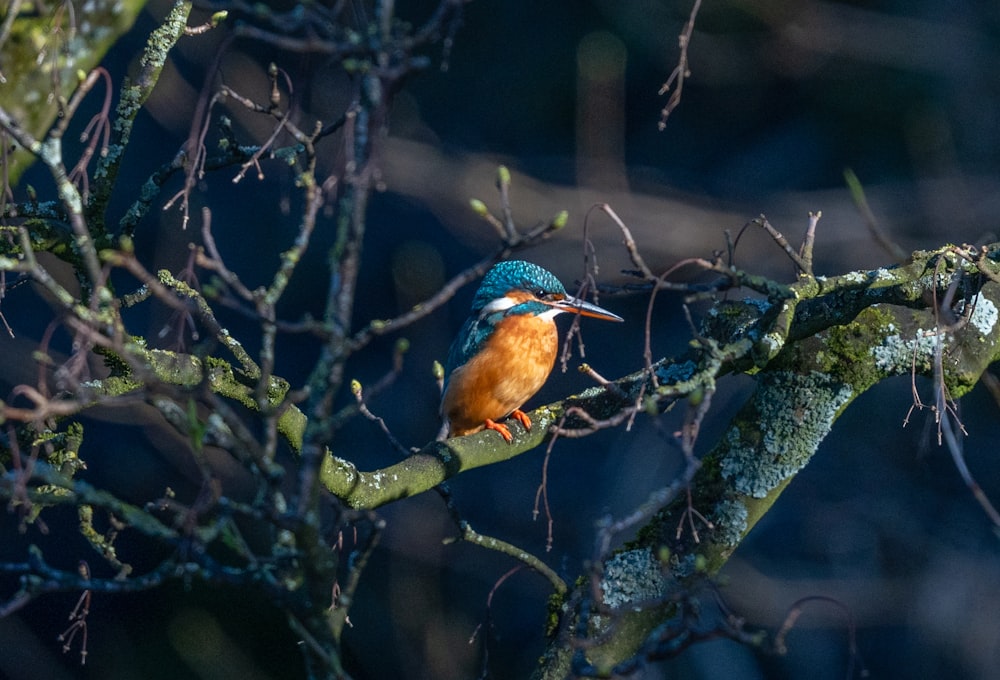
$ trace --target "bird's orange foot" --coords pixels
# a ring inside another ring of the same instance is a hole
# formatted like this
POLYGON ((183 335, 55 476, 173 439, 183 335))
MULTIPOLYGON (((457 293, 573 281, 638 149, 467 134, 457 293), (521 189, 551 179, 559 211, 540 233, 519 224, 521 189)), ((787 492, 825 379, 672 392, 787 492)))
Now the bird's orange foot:
MULTIPOLYGON (((512 443, 513 437, 508 426, 489 419, 484 420, 484 428, 498 432, 504 439, 508 443, 512 443)), ((529 416, 519 409, 515 409, 509 416, 518 421, 527 431, 531 430, 532 423, 529 416)))
POLYGON ((508 444, 512 441, 513 437, 507 426, 489 419, 484 420, 484 428, 498 432, 508 444))
POLYGON ((515 409, 510 416, 520 422, 526 431, 530 431, 532 426, 531 418, 525 413, 519 409, 515 409))

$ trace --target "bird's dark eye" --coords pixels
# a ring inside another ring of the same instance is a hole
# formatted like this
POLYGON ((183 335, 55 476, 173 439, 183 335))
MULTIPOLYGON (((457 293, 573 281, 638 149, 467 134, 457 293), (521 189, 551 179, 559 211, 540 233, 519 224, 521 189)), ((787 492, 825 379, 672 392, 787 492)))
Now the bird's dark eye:
POLYGON ((540 288, 535 291, 535 296, 540 299, 543 299, 547 297, 548 293, 543 289, 540 288))

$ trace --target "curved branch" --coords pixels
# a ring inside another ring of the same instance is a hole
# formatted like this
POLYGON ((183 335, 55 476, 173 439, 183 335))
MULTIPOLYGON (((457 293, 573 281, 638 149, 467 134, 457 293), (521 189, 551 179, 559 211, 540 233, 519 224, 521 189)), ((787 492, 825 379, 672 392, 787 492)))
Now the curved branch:
MULTIPOLYGON (((934 379, 934 392, 956 398, 973 387, 990 364, 1000 358, 1000 284, 973 275, 958 248, 945 247, 936 251, 914 253, 907 267, 855 273, 817 283, 825 292, 786 308, 767 325, 757 326, 768 314, 753 315, 754 304, 739 303, 738 314, 714 329, 729 332, 731 337, 772 338, 779 346, 759 368, 757 388, 704 459, 691 485, 691 500, 676 497, 639 534, 639 539, 613 558, 619 563, 644 565, 642 569, 620 571, 614 580, 601 580, 602 598, 616 601, 614 624, 584 623, 581 639, 557 639, 535 677, 564 678, 571 668, 611 669, 630 662, 675 610, 664 594, 691 587, 698 580, 717 572, 796 475, 809 461, 838 418, 855 398, 883 379, 897 375, 920 375, 934 379), (708 518, 713 528, 702 536, 676 531, 693 505, 708 518), (933 301, 951 286, 966 300, 949 311, 935 306, 933 301), (965 324, 942 324, 947 312, 959 312, 972 310, 965 324), (583 665, 568 650, 588 648, 583 665)), ((586 618, 594 600, 579 590, 572 597, 580 604, 573 617, 586 618)), ((996 271, 996 245, 989 247, 988 269, 996 271)), ((725 315, 726 306, 716 306, 716 319, 725 315)), ((577 629, 577 623, 567 623, 567 630, 577 629)))

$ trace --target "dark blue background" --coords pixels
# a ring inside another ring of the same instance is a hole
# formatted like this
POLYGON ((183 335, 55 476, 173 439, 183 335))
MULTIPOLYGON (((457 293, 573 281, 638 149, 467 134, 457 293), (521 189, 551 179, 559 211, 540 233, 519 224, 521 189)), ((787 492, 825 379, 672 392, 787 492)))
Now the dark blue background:
MULTIPOLYGON (((859 174, 882 224, 907 249, 981 240, 995 229, 998 195, 1000 8, 989 2, 705 2, 691 42, 689 76, 681 104, 659 132, 660 86, 673 68, 689 2, 472 2, 442 73, 440 52, 431 51, 432 68, 412 79, 397 98, 382 157, 386 190, 373 195, 355 321, 398 315, 495 245, 490 229, 467 209, 472 196, 496 207, 495 165, 512 167, 514 210, 525 227, 569 207, 568 227, 540 249, 519 254, 549 267, 568 285, 580 274, 584 212, 596 200, 611 202, 657 269, 725 246, 722 234, 763 212, 794 241, 804 228, 806 210, 823 210, 817 247, 818 271, 829 274, 891 262, 869 239, 842 183, 845 167, 859 174), (622 49, 626 61, 604 137, 618 153, 596 163, 577 142, 578 113, 596 102, 578 86, 579 47, 593 40, 622 49)), ((831 437, 725 567, 722 593, 749 625, 778 629, 789 605, 808 594, 835 597, 853 613, 862 657, 875 678, 992 678, 1000 671, 997 539, 934 436, 929 414, 919 413, 901 427, 911 402, 909 379, 898 379, 863 395, 838 422, 831 437)), ((428 494, 383 509, 387 532, 365 576, 344 642, 349 667, 357 678, 469 678, 477 675, 486 638, 493 678, 526 677, 541 650, 546 584, 528 571, 516 574, 494 595, 492 627, 466 642, 484 616, 490 587, 513 565, 509 559, 465 545, 441 546, 454 531, 437 496, 428 494)), ((48 597, 0 624, 3 671, 22 677, 290 677, 302 673, 296 644, 280 614, 251 594, 195 584, 127 597, 95 596, 86 668, 53 641, 76 597, 48 597)), ((670 479, 681 463, 675 449, 642 420, 632 434, 617 430, 555 447, 548 472, 555 542, 545 554, 545 522, 530 520, 544 452, 464 475, 450 484, 459 506, 474 527, 540 554, 567 578, 574 578, 592 549, 594 520, 606 512, 621 516, 670 479)), ((264 183, 250 177, 235 186, 228 171, 206 177, 195 200, 213 210, 214 232, 227 262, 251 287, 266 284, 279 252, 294 239, 298 201, 288 170, 270 162, 264 183)), ((783 658, 762 656, 726 641, 696 647, 676 662, 647 669, 640 677, 842 678, 847 664, 846 624, 840 610, 815 603, 806 610, 783 658)), ((173 156, 186 135, 195 98, 222 32, 183 40, 137 129, 110 215, 121 215, 146 175, 173 156)), ((113 483, 133 502, 151 501, 168 482, 191 494, 195 478, 183 446, 143 420, 124 428, 99 417, 87 422, 88 479, 113 483)), ((429 363, 444 357, 474 292, 470 285, 452 303, 404 332, 413 346, 398 382, 370 403, 401 441, 419 447, 436 433, 437 397, 429 363)), ((303 58, 240 41, 223 61, 224 82, 261 101, 268 91, 262 68, 275 59, 294 78, 301 122, 338 117, 350 92, 335 67, 316 56, 303 58)), ((604 296, 601 303, 629 320, 619 325, 584 322, 588 361, 608 378, 640 368, 646 299, 604 296)), ((969 466, 992 499, 999 499, 996 404, 980 389, 962 402, 969 466)), ((200 224, 181 232, 178 212, 154 210, 138 231, 138 249, 150 268, 181 269, 200 224)), ((280 311, 288 319, 321 312, 333 222, 325 219, 280 311)), ((369 422, 357 421, 338 434, 335 451, 372 470, 398 457, 369 422)), ((690 335, 676 299, 659 299, 653 335, 655 357, 682 351, 690 335)), ((37 337, 51 317, 24 286, 8 295, 3 309, 22 338, 37 337)), ((738 252, 742 266, 788 280, 792 267, 762 234, 751 234, 738 252)), ((628 262, 607 219, 591 218, 604 280, 619 281, 628 262)), ((706 450, 752 385, 735 378, 718 394, 701 442, 706 450)), ((318 350, 307 337, 282 337, 278 372, 300 383, 318 350)), ((378 341, 349 364, 348 375, 370 386, 389 368, 393 337, 378 341)), ((116 83, 127 72, 155 20, 147 13, 107 59, 116 83)), ((9 547, 33 541, 72 565, 87 548, 30 531, 9 547)), ((534 406, 589 386, 574 370, 554 374, 534 406)), ((266 138, 271 125, 232 106, 227 111, 247 140, 266 138)), ((156 308, 130 314, 134 333, 156 334, 169 318, 156 308)), ((254 349, 254 325, 222 311, 225 325, 254 349)), ((157 557, 123 534, 121 550, 138 566, 157 557)), ((425 19, 434 3, 397 3, 399 13, 414 20, 425 19)), ((327 172, 338 167, 336 141, 320 146, 327 172)), ((26 180, 44 191, 48 180, 37 169, 26 180)), ((665 417, 666 432, 680 424, 675 413, 665 417)), ((151 15, 161 17, 167 3, 156 0, 151 15)), ((75 518, 52 513, 52 526, 75 518)))

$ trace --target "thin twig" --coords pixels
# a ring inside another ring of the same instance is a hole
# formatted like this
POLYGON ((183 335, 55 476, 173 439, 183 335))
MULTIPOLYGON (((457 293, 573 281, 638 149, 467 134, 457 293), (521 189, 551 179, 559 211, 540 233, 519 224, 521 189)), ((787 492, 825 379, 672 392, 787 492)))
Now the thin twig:
POLYGON ((688 61, 688 50, 693 33, 695 21, 701 6, 701 0, 695 0, 691 11, 682 33, 678 36, 679 52, 677 65, 666 81, 661 87, 658 93, 661 96, 674 88, 666 104, 661 111, 658 129, 662 131, 666 126, 667 119, 680 103, 686 78, 691 74, 688 61))

